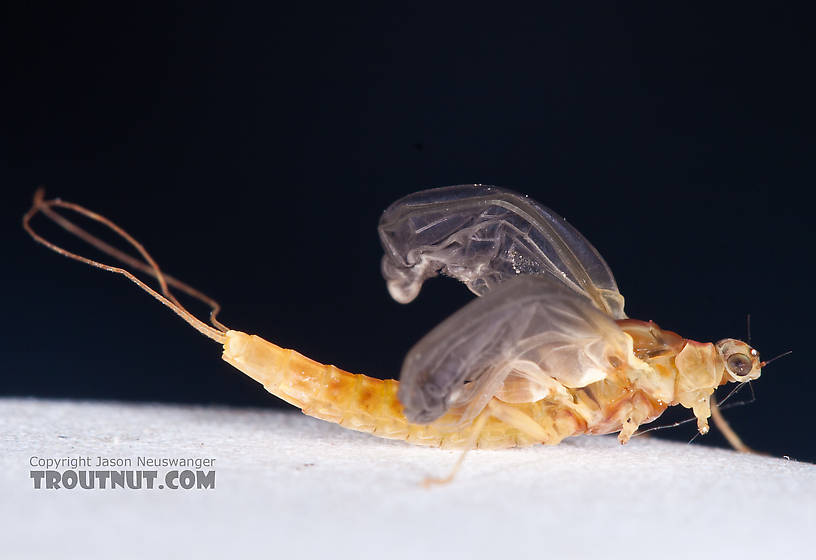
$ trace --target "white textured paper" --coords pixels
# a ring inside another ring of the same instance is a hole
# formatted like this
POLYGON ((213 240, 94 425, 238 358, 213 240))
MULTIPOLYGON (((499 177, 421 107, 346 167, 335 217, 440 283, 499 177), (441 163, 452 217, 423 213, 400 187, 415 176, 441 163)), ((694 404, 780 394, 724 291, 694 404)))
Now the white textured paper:
POLYGON ((816 469, 813 465, 643 438, 621 447, 613 437, 570 438, 558 446, 472 452, 452 485, 425 490, 418 484, 425 475, 446 475, 458 456, 457 452, 415 447, 354 432, 295 413, 222 408, 0 399, 0 558, 72 558, 235 557, 248 553, 274 558, 376 558, 380 559, 479 558, 811 558, 816 520, 816 469), (80 457, 215 457, 216 486, 215 490, 34 490, 29 457, 80 457))

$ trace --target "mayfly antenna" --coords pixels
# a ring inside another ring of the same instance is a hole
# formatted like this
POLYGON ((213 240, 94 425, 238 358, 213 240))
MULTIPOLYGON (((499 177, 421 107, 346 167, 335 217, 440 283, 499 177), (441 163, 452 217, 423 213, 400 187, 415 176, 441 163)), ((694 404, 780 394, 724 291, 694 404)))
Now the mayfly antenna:
POLYGON ((751 344, 751 315, 749 312, 746 316, 747 341, 750 347, 751 344))
POLYGON ((765 367, 772 362, 777 360, 788 355, 792 354, 793 350, 789 350, 778 355, 771 359, 760 363, 760 367, 765 367))

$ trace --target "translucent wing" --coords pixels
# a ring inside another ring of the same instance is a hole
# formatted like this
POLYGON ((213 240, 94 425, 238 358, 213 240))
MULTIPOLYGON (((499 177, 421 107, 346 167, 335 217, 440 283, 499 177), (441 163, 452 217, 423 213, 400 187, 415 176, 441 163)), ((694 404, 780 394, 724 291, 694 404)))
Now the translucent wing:
POLYGON ((403 363, 398 396, 403 405, 406 417, 414 423, 431 423, 451 409, 456 411, 454 427, 471 421, 500 389, 510 375, 523 378, 526 386, 547 391, 553 386, 581 387, 605 378, 612 363, 626 363, 632 342, 609 316, 595 307, 591 301, 549 275, 519 275, 504 282, 483 297, 474 300, 437 326, 409 351, 403 363))
POLYGON ((553 211, 526 197, 505 189, 479 185, 460 185, 417 192, 398 200, 383 213, 378 230, 385 252, 381 268, 393 298, 403 303, 411 302, 419 292, 424 281, 440 273, 460 279, 477 295, 483 295, 508 278, 522 274, 550 274, 572 290, 589 298, 595 306, 616 319, 624 319, 623 300, 610 269, 597 251, 579 232, 553 211))

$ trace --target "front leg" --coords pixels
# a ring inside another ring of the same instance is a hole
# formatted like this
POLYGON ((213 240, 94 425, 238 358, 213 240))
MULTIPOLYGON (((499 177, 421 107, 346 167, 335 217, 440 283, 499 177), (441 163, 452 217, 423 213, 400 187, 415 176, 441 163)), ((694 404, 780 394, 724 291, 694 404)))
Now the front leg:
POLYGON ((631 400, 631 407, 629 412, 623 420, 621 429, 618 437, 620 444, 626 444, 641 424, 648 420, 652 413, 652 408, 646 399, 638 392, 631 400))
POLYGON ((707 394, 709 395, 701 396, 699 400, 692 405, 692 410, 697 420, 698 431, 702 435, 708 434, 709 428, 708 419, 711 415, 711 410, 710 405, 711 393, 707 394))

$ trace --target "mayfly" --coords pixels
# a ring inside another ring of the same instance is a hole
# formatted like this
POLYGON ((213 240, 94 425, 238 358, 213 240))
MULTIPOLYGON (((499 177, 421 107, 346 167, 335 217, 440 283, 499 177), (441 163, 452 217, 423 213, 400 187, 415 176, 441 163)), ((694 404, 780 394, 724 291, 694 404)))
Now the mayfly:
POLYGON ((78 205, 56 199, 45 200, 42 188, 36 192, 33 205, 22 221, 32 238, 64 256, 128 277, 203 334, 223 345, 223 359, 308 415, 381 437, 446 448, 495 448, 560 443, 566 436, 618 433, 619 442, 626 443, 640 426, 659 417, 669 406, 679 404, 693 411, 700 435, 707 433, 711 415, 737 450, 749 450, 726 424, 711 397, 717 387, 728 382, 744 383, 759 378, 763 365, 757 352, 743 341, 727 338, 715 343, 697 343, 649 322, 628 318, 614 276, 596 249, 558 214, 525 196, 501 188, 479 185, 460 185, 416 192, 395 202, 382 215, 378 229, 384 252, 381 269, 391 296, 402 304, 414 300, 426 280, 441 273, 461 281, 478 297, 430 331, 406 355, 398 381, 376 379, 324 365, 253 335, 227 328, 217 320, 218 303, 163 272, 142 246, 113 222, 78 205), (125 269, 106 265, 64 250, 39 236, 29 223, 38 211, 102 251, 158 279, 160 294, 125 269), (69 209, 108 226, 137 249, 145 263, 101 241, 59 214, 54 208, 69 209), (211 305, 211 326, 192 316, 171 293, 170 285, 211 305))

